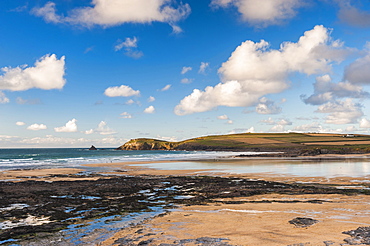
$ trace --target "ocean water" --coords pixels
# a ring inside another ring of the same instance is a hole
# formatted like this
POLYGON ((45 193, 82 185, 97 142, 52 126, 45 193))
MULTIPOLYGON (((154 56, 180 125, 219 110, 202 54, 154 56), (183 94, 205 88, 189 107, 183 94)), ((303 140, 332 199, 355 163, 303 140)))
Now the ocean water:
POLYGON ((0 170, 23 169, 48 168, 79 167, 84 164, 99 163, 127 162, 138 161, 150 161, 173 160, 186 160, 209 159, 234 156, 240 154, 253 154, 253 152, 217 152, 195 151, 129 151, 110 149, 100 149, 95 151, 91 151, 85 148, 37 148, 33 149, 0 149, 0 170))

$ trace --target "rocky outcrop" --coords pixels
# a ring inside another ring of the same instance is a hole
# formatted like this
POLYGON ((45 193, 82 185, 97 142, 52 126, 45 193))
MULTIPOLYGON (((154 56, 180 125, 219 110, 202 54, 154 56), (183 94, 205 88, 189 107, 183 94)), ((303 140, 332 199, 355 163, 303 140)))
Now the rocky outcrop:
POLYGON ((177 143, 172 143, 170 142, 152 139, 132 139, 123 145, 117 148, 117 150, 173 150, 176 144, 177 143))
POLYGON ((88 149, 91 150, 97 150, 97 148, 93 145, 88 149))

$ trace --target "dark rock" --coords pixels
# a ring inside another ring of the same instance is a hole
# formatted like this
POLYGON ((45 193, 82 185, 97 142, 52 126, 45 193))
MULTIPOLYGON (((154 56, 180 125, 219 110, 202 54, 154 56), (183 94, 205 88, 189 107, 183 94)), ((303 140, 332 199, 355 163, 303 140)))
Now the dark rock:
POLYGON ((335 242, 331 241, 324 241, 323 244, 324 242, 325 246, 329 246, 335 244, 335 242))
POLYGON ((351 238, 348 238, 344 239, 344 241, 351 245, 357 245, 361 244, 370 245, 370 227, 359 227, 355 230, 354 230, 342 232, 343 234, 347 234, 351 236, 351 238))
POLYGON ((307 227, 308 227, 319 222, 319 221, 314 219, 308 218, 302 218, 298 217, 294 219, 289 221, 289 223, 295 225, 297 227, 302 227, 300 228, 307 227))
POLYGON ((88 149, 91 150, 97 150, 97 148, 93 145, 88 149))

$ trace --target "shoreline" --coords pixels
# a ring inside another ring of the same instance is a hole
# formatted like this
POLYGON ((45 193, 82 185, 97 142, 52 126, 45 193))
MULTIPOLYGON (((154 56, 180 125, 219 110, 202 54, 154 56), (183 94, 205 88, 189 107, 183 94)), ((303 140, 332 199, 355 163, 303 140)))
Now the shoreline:
MULTIPOLYGON (((80 208, 86 218, 91 218, 89 223, 100 220, 99 209, 110 204, 126 204, 127 197, 137 197, 133 208, 128 202, 126 209, 134 211, 144 205, 161 208, 161 212, 155 213, 132 224, 122 224, 121 228, 100 241, 99 245, 178 245, 206 245, 211 241, 215 245, 286 245, 340 245, 352 239, 345 231, 355 230, 359 227, 370 227, 368 220, 370 199, 370 175, 360 177, 304 177, 263 173, 234 174, 207 169, 189 170, 157 170, 141 165, 151 163, 175 163, 180 161, 163 161, 84 164, 79 168, 16 170, 0 172, 1 190, 5 190, 5 184, 12 183, 32 189, 35 185, 50 192, 44 199, 51 199, 50 202, 56 202, 56 206, 70 207, 67 197, 72 196, 75 202, 80 201, 84 205, 80 208), (313 219, 317 223, 301 228, 289 222, 297 218, 313 219), (121 189, 113 188, 118 184, 133 187, 120 196, 121 189), (263 187, 272 186, 268 189, 254 187, 254 181, 263 187), (107 187, 106 191, 97 191, 100 187, 107 187)), ((261 157, 255 158, 244 157, 202 161, 217 163, 221 161, 242 163, 247 160, 262 162, 270 162, 270 158, 261 157)), ((51 233, 43 244, 42 238, 32 237, 29 242, 36 242, 36 245, 47 245, 50 240, 61 241, 65 234, 51 233)), ((99 238, 102 229, 97 229, 96 233, 91 232, 79 239, 83 245, 93 238, 99 238)), ((340 155, 339 160, 368 158, 368 155, 340 155)), ((114 210, 109 220, 123 220, 125 215, 119 215, 119 210, 114 210)), ((319 157, 328 160, 338 159, 337 155, 327 155, 319 157)), ((21 194, 19 200, 0 207, 8 207, 12 204, 23 204, 21 194)), ((86 222, 76 219, 76 227, 80 223, 82 232, 86 222)), ((50 208, 44 212, 45 216, 36 218, 40 221, 50 212, 50 208)), ((109 209, 100 211, 106 217, 109 209)), ((290 159, 274 157, 282 162, 290 159)), ((318 158, 306 157, 302 160, 314 160, 318 158)), ((66 214, 64 216, 79 217, 77 212, 74 216, 66 214)), ((37 227, 51 226, 54 222, 37 227)), ((4 210, 0 209, 0 213, 11 213, 4 210)), ((24 212, 33 213, 25 207, 24 212)), ((25 191, 24 196, 28 196, 30 191, 25 191)), ((108 225, 113 222, 104 222, 108 225)))

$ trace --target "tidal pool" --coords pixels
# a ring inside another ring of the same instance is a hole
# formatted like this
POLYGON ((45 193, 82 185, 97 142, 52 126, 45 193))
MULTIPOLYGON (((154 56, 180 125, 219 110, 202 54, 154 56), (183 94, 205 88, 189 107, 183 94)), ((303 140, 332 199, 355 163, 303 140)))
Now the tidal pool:
POLYGON ((181 161, 140 164, 140 166, 150 168, 162 170, 204 170, 201 172, 220 172, 237 174, 262 173, 280 175, 289 175, 311 177, 316 177, 320 176, 329 178, 338 177, 361 177, 370 175, 370 159, 365 158, 349 159, 333 160, 315 160, 287 159, 253 159, 231 160, 196 161, 181 161))

